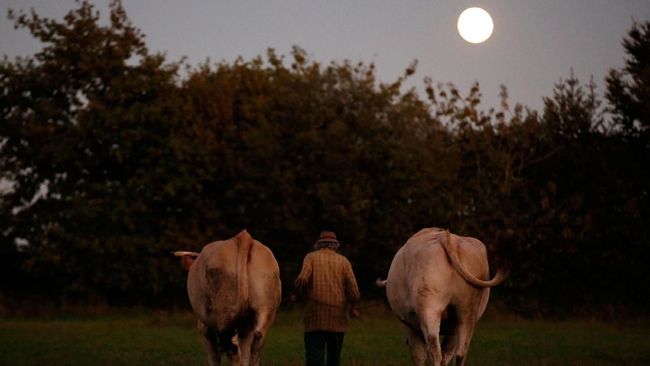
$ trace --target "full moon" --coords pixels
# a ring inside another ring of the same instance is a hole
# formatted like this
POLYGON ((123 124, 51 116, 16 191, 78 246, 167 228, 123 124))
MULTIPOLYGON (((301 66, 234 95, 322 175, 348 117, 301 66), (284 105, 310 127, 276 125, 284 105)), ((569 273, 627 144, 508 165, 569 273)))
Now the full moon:
POLYGON ((471 43, 481 43, 487 40, 491 35, 493 31, 493 22, 491 17, 487 11, 477 7, 473 7, 465 10, 459 16, 457 24, 458 31, 462 38, 471 43))

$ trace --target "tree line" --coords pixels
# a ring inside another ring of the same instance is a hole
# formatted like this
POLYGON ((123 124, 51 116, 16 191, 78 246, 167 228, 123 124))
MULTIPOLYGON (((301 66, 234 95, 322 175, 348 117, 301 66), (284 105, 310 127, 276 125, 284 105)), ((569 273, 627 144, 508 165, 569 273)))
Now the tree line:
POLYGON ((373 279, 385 275, 393 255, 411 234, 423 227, 436 226, 481 239, 489 247, 494 266, 509 265, 511 277, 494 294, 516 311, 529 314, 552 314, 606 309, 644 312, 650 303, 648 271, 650 156, 650 22, 634 23, 624 39, 625 66, 608 73, 604 98, 597 95, 594 82, 583 83, 572 75, 558 82, 539 113, 519 105, 509 107, 507 90, 503 87, 501 109, 482 109, 478 83, 465 96, 452 84, 436 84, 426 78, 422 94, 403 85, 415 72, 415 63, 393 82, 378 81, 373 63, 342 61, 319 63, 298 46, 287 56, 268 50, 265 56, 192 66, 149 51, 143 34, 131 23, 119 0, 111 3, 107 25, 92 4, 83 0, 61 20, 45 19, 36 13, 8 12, 16 28, 28 30, 44 46, 32 56, 0 61, 0 172, 4 188, 0 196, 0 298, 5 304, 36 297, 61 304, 101 302, 116 305, 168 306, 185 302, 185 275, 169 252, 178 249, 197 250, 210 241, 229 238, 244 228, 272 249, 280 264, 286 293, 320 229, 334 230, 343 242, 342 251, 353 263, 361 288, 370 296, 373 279))

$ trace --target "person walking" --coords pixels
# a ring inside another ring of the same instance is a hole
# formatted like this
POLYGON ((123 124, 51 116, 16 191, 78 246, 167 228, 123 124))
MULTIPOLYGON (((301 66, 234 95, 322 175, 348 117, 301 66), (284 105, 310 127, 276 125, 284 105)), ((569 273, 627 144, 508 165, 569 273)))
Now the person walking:
POLYGON ((340 364, 344 336, 349 327, 348 314, 354 318, 359 317, 358 302, 360 295, 351 264, 347 258, 336 252, 340 245, 333 231, 322 231, 313 246, 314 250, 305 256, 301 272, 295 281, 295 292, 292 298, 303 297, 307 300, 304 322, 305 326, 304 340, 305 350, 305 366, 324 366, 325 352, 327 356, 327 366, 336 366, 340 364))

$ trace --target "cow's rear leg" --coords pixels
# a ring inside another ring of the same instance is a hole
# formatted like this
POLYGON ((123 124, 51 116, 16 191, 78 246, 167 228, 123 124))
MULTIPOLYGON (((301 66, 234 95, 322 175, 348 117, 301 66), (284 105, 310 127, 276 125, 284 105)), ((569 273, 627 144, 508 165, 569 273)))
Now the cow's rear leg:
POLYGON ((465 362, 466 356, 473 334, 475 327, 476 322, 476 318, 472 315, 468 315, 460 319, 457 329, 457 342, 458 342, 456 350, 456 366, 463 366, 465 362))
POLYGON ((444 338, 442 342, 442 361, 443 365, 448 365, 453 359, 456 354, 456 350, 458 342, 458 323, 456 309, 454 306, 449 306, 446 310, 446 314, 441 325, 441 331, 444 335, 444 338))
POLYGON ((426 362, 427 357, 426 344, 423 338, 421 333, 414 330, 410 327, 404 324, 403 325, 407 339, 407 343, 411 352, 413 362, 415 366, 424 366, 426 362))
POLYGON ((240 357, 238 365, 245 365, 247 366, 251 364, 251 348, 253 340, 253 332, 249 331, 249 332, 240 335, 238 340, 239 344, 240 357))
POLYGON ((430 360, 431 358, 433 366, 438 366, 442 365, 442 356, 440 338, 440 334, 439 336, 441 319, 444 307, 434 307, 430 308, 427 308, 422 311, 420 315, 422 331, 427 345, 427 349, 430 360))
POLYGON ((251 309, 243 319, 238 330, 239 334, 240 365, 258 365, 260 352, 265 340, 265 336, 275 316, 275 311, 265 311, 255 312, 251 309))
POLYGON ((276 309, 271 310, 264 310, 257 313, 255 327, 252 333, 251 358, 251 365, 259 366, 260 353, 265 341, 266 335, 268 330, 275 318, 276 309))
POLYGON ((219 347, 218 334, 202 322, 198 320, 198 325, 197 325, 201 338, 203 345, 207 352, 208 356, 208 362, 210 366, 220 366, 220 358, 219 347))
POLYGON ((442 352, 443 362, 442 360, 443 365, 448 365, 454 357, 456 353, 457 341, 457 334, 450 334, 445 336, 442 345, 442 352))

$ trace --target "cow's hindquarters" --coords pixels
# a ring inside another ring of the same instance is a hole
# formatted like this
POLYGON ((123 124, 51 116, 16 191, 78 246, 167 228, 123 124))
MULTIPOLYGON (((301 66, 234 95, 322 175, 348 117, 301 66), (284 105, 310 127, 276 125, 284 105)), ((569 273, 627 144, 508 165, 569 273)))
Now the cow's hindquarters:
POLYGON ((241 333, 240 342, 242 365, 255 365, 259 363, 260 352, 264 344, 268 330, 275 318, 281 299, 281 287, 279 271, 279 267, 271 251, 259 242, 255 242, 251 249, 251 259, 248 267, 249 289, 249 309, 254 315, 253 325, 249 333, 241 333))
POLYGON ((437 229, 424 229, 411 237, 400 249, 393 259, 385 284, 388 301, 393 311, 405 326, 407 336, 415 364, 420 365, 422 358, 423 344, 429 359, 436 365, 447 364, 455 357, 457 365, 463 364, 477 321, 485 310, 489 297, 489 287, 497 283, 502 279, 502 274, 488 281, 489 271, 485 246, 474 238, 458 237, 437 229), (473 280, 468 282, 467 277, 473 280))
POLYGON ((439 244, 428 241, 423 242, 407 242, 398 252, 392 262, 386 282, 386 292, 389 303, 393 311, 402 321, 406 326, 406 333, 414 361, 417 365, 422 359, 422 347, 425 346, 426 354, 436 365, 440 365, 442 361, 442 353, 440 333, 440 328, 443 314, 449 305, 452 295, 447 287, 453 280, 455 272, 448 262, 444 249, 439 244))

